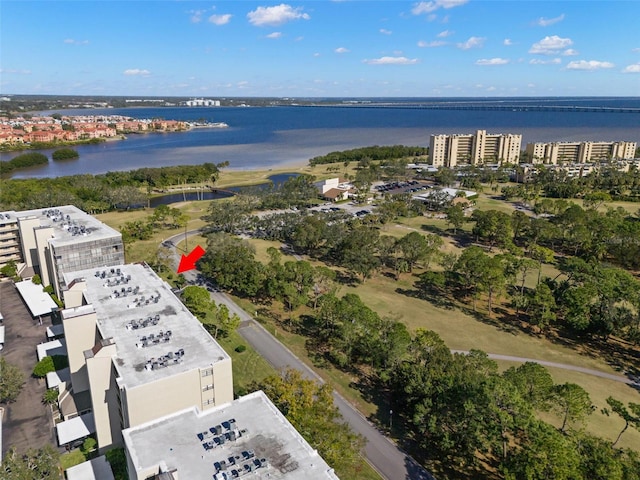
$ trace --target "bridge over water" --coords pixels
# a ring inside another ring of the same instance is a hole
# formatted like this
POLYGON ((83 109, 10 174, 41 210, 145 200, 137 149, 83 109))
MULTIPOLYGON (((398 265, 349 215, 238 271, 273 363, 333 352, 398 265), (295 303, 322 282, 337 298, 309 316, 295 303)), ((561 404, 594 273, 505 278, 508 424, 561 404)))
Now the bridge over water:
MULTIPOLYGON (((329 108, 342 108, 346 107, 355 108, 382 108, 405 109, 442 110, 492 111, 536 112, 576 112, 613 113, 623 113, 640 114, 640 108, 628 107, 583 106, 571 105, 537 105, 533 104, 529 105, 517 104, 469 104, 447 103, 367 103, 365 104, 360 103, 356 104, 346 104, 320 105, 329 108)), ((316 107, 319 105, 312 105, 316 107)))

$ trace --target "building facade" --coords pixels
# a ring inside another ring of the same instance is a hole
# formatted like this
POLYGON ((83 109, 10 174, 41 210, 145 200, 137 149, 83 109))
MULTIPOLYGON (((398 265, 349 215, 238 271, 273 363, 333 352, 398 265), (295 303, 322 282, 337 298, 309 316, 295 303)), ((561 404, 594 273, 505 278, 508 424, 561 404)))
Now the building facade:
POLYGON ((526 152, 528 159, 531 163, 542 163, 555 165, 566 163, 576 163, 581 164, 609 160, 630 160, 634 158, 637 145, 636 142, 628 142, 624 141, 614 142, 595 142, 585 141, 583 142, 571 142, 529 143, 526 147, 526 152))
POLYGON ((22 253, 17 218, 14 211, 7 211, 3 212, 0 212, 0 269, 12 261, 17 264, 22 262, 22 253))
POLYGON ((445 167, 452 168, 462 164, 469 164, 474 165, 487 162, 496 163, 518 163, 521 151, 522 136, 518 134, 489 134, 484 130, 477 130, 475 134, 431 135, 430 140, 429 163, 435 167, 445 167))
POLYGON ((52 285, 57 296, 61 298, 64 287, 64 273, 91 268, 124 264, 124 247, 121 233, 103 223, 74 206, 69 205, 43 209, 0 213, 0 267, 11 260, 40 275, 43 285, 52 285))
POLYGON ((65 274, 64 302, 66 308, 60 312, 66 343, 71 381, 60 386, 60 398, 67 395, 90 396, 92 422, 100 451, 122 444, 122 431, 194 406, 202 411, 233 400, 231 359, 220 346, 172 292, 169 286, 144 263, 107 268, 85 270, 65 274))

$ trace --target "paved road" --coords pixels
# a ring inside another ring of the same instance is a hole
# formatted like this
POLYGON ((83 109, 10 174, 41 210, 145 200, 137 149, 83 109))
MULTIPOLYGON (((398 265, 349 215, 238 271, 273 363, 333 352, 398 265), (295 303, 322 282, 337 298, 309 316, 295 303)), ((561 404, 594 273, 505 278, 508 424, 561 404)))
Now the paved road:
MULTIPOLYGON (((338 393, 334 392, 334 402, 346 421, 355 432, 363 436, 366 440, 365 453, 367 460, 378 472, 383 478, 390 480, 435 480, 433 476, 428 473, 408 455, 392 442, 375 427, 352 405, 338 393)), ((267 331, 223 292, 211 292, 211 297, 218 303, 225 303, 231 312, 238 314, 242 322, 238 330, 239 334, 276 369, 281 370, 291 367, 300 371, 308 378, 318 381, 324 382, 317 374, 267 331)), ((184 240, 186 234, 182 233, 166 239, 175 245, 184 240)), ((193 270, 185 273, 186 280, 193 281, 197 278, 197 272, 193 270)), ((198 235, 198 230, 185 233, 189 236, 198 235)))
MULTIPOLYGON (((542 360, 513 356, 488 353, 488 357, 492 359, 525 363, 526 362, 534 362, 539 364, 545 366, 578 372, 611 380, 631 385, 640 387, 640 377, 637 381, 631 378, 587 368, 571 365, 542 360)), ((452 353, 457 353, 468 354, 468 351, 452 350, 452 353)))

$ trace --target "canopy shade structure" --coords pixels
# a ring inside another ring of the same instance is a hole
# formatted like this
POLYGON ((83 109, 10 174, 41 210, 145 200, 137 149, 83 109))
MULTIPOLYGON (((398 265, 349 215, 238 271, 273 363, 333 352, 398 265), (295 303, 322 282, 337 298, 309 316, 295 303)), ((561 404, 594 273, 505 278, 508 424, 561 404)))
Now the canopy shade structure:
POLYGON ((96 431, 94 417, 93 413, 87 413, 82 415, 81 415, 57 424, 56 427, 57 436, 59 445, 65 445, 76 440, 84 438, 88 436, 96 431))

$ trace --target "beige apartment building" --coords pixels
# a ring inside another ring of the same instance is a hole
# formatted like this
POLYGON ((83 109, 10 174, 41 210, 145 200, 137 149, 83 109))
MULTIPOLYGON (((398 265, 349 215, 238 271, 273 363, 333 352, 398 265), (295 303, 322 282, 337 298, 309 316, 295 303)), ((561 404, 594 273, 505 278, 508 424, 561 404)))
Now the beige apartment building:
POLYGON ((63 298, 66 308, 60 312, 69 362, 69 381, 60 384, 59 402, 79 406, 77 412, 66 415, 67 420, 56 426, 59 443, 65 444, 94 432, 101 452, 122 444, 122 430, 147 423, 182 410, 195 407, 204 412, 212 407, 233 401, 231 359, 161 279, 145 263, 103 268, 93 268, 64 274, 63 298))
POLYGON ((0 212, 0 267, 12 260, 18 264, 19 270, 25 272, 26 277, 35 273, 40 275, 43 285, 51 285, 59 299, 64 288, 64 273, 90 268, 124 264, 124 249, 121 233, 103 223, 74 206, 63 206, 23 211, 0 212))
POLYGON ((123 433, 129 476, 131 480, 163 479, 182 480, 228 480, 238 478, 281 480, 339 480, 333 470, 316 451, 302 437, 261 390, 239 398, 233 402, 217 406, 206 411, 190 408, 136 427, 126 429, 123 433))
POLYGON ((17 218, 14 211, 5 211, 0 213, 0 269, 13 260, 16 264, 22 262, 22 255, 17 218))
POLYGON ((634 158, 637 145, 636 142, 627 142, 623 141, 615 142, 562 142, 540 143, 529 143, 526 147, 526 153, 531 163, 559 164, 566 163, 576 163, 581 164, 606 160, 630 160, 634 158))
POLYGON ((475 134, 431 135, 430 140, 429 163, 435 167, 445 167, 452 168, 462 164, 469 164, 474 165, 486 162, 495 163, 518 163, 521 151, 522 136, 518 134, 489 134, 484 130, 477 130, 475 134))

